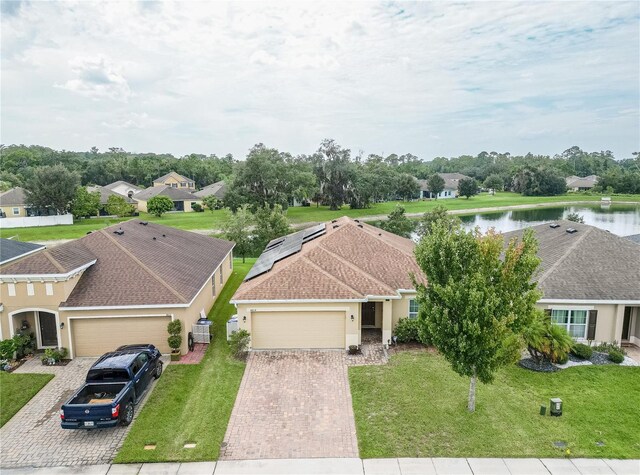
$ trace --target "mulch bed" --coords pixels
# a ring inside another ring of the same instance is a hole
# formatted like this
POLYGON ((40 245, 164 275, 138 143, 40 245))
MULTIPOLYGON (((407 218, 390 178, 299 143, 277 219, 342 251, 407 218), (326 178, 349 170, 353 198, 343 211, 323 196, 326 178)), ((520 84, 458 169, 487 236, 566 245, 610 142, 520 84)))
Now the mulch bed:
POLYGON ((19 368, 22 364, 26 362, 29 358, 28 359, 27 357, 20 360, 10 362, 11 368, 7 370, 6 371, 6 372, 10 373, 14 371, 19 368))
POLYGON ((64 366, 68 365, 71 361, 70 359, 63 359, 53 364, 43 363, 43 366, 64 366))
POLYGON ((517 363, 522 367, 533 371, 542 372, 546 372, 548 373, 558 371, 559 369, 549 361, 544 359, 540 362, 537 362, 531 358, 524 358, 517 363))

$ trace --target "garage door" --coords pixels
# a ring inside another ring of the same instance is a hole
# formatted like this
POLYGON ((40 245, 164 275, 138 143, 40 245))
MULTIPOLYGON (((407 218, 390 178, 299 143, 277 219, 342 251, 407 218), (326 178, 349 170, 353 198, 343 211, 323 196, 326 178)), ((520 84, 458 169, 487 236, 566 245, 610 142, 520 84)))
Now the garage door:
POLYGON ((164 316, 160 317, 138 317, 70 319, 73 342, 74 356, 99 356, 107 352, 115 350, 119 346, 127 344, 150 343, 159 348, 161 352, 166 353, 170 352, 167 341, 167 324, 171 321, 170 317, 164 316))
POLYGON ((252 348, 257 349, 284 349, 307 348, 345 348, 345 312, 257 312, 252 315, 252 348))

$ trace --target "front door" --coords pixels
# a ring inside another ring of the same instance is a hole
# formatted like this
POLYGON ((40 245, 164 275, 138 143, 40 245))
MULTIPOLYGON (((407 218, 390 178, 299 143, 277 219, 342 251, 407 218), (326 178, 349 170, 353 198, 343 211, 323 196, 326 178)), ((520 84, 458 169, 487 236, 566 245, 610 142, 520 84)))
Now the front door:
POLYGON ((38 312, 38 318, 40 334, 40 342, 42 347, 58 347, 56 319, 54 314, 46 312, 38 312))
POLYGON ((622 332, 622 338, 620 338, 624 341, 628 341, 629 339, 630 329, 631 313, 632 307, 626 307, 625 309, 624 316, 622 332))
POLYGON ((371 326, 371 327, 375 326, 375 302, 363 302, 362 305, 362 326, 371 326))

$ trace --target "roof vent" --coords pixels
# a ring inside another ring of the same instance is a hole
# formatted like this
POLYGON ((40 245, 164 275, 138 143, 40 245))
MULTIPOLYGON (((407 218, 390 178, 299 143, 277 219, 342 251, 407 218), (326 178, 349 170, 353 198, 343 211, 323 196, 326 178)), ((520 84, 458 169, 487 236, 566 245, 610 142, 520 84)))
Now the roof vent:
POLYGON ((566 229, 566 232, 570 234, 572 234, 577 232, 577 229, 573 228, 570 228, 566 229))
POLYGON ((166 234, 162 234, 162 237, 166 237, 166 234))
POLYGON ((357 223, 358 223, 361 221, 358 219, 353 220, 357 223))
POLYGON ((125 234, 124 233, 124 229, 123 231, 122 228, 117 229, 119 230, 114 231, 114 234, 121 235, 125 234))
POLYGON ((158 239, 156 238, 155 236, 151 239, 155 241, 156 240, 158 239))
POLYGON ((555 229, 561 226, 557 223, 553 223, 549 225, 549 227, 555 229))
POLYGON ((148 225, 148 222, 146 221, 141 221, 139 224, 146 226, 148 225))
POLYGON ((335 224, 335 226, 334 224, 332 228, 335 229, 339 227, 339 225, 335 224))
POLYGON ((378 233, 378 236, 382 236, 382 233, 378 233))
POLYGON ((92 233, 92 232, 93 231, 89 231, 85 233, 88 235, 92 233))
POLYGON ((330 222, 335 223, 338 221, 335 219, 330 222))
POLYGON ((363 228, 363 225, 361 224, 356 225, 360 228, 363 228))

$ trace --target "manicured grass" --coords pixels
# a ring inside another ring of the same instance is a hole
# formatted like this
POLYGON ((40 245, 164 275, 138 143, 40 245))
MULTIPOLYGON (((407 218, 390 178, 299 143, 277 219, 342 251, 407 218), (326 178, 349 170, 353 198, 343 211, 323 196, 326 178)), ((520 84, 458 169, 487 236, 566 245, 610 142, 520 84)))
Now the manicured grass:
POLYGON ((217 459, 244 370, 245 364, 231 357, 226 339, 226 322, 234 312, 234 306, 227 303, 256 259, 248 259, 244 265, 240 259, 235 259, 233 273, 208 316, 214 322, 213 327, 214 338, 202 362, 196 365, 168 365, 135 422, 115 460, 116 463, 181 461, 199 461, 217 459), (184 443, 197 443, 196 449, 184 449, 184 443), (156 450, 144 450, 144 444, 156 444, 156 450))
MULTIPOLYGON (((328 221, 345 215, 354 218, 388 215, 398 203, 405 207, 407 213, 423 213, 432 209, 437 205, 442 205, 451 210, 459 210, 508 206, 550 204, 562 202, 600 202, 601 195, 588 195, 576 193, 550 197, 529 197, 509 192, 501 192, 494 195, 483 193, 468 199, 463 198, 426 201, 398 202, 397 201, 373 204, 370 208, 353 210, 345 205, 340 210, 332 211, 325 206, 292 207, 287 210, 287 217, 292 224, 297 224, 328 221)), ((72 225, 34 228, 0 229, 0 237, 7 238, 11 237, 24 241, 42 241, 79 238, 89 232, 124 220, 115 218, 81 219, 72 225)), ((159 218, 142 212, 138 218, 186 230, 219 230, 226 219, 225 211, 220 210, 197 213, 169 213, 159 218)), ((612 195, 612 202, 640 202, 640 195, 612 195)))
POLYGON ((351 367, 349 373, 360 453, 363 458, 384 457, 563 457, 566 452, 553 446, 554 441, 565 441, 572 457, 640 458, 640 367, 631 368, 614 366, 576 367, 551 374, 536 373, 514 366, 500 370, 493 384, 478 386, 476 412, 471 414, 466 411, 469 379, 456 375, 440 355, 429 353, 408 352, 393 356, 388 366, 351 367), (540 405, 548 405, 550 397, 560 397, 565 404, 562 417, 539 416, 540 405), (606 443, 602 448, 595 445, 598 441, 606 443))
POLYGON ((12 417, 44 387, 54 376, 50 374, 28 374, 24 373, 18 374, 12 373, 0 372, 0 427, 4 426, 12 417))

